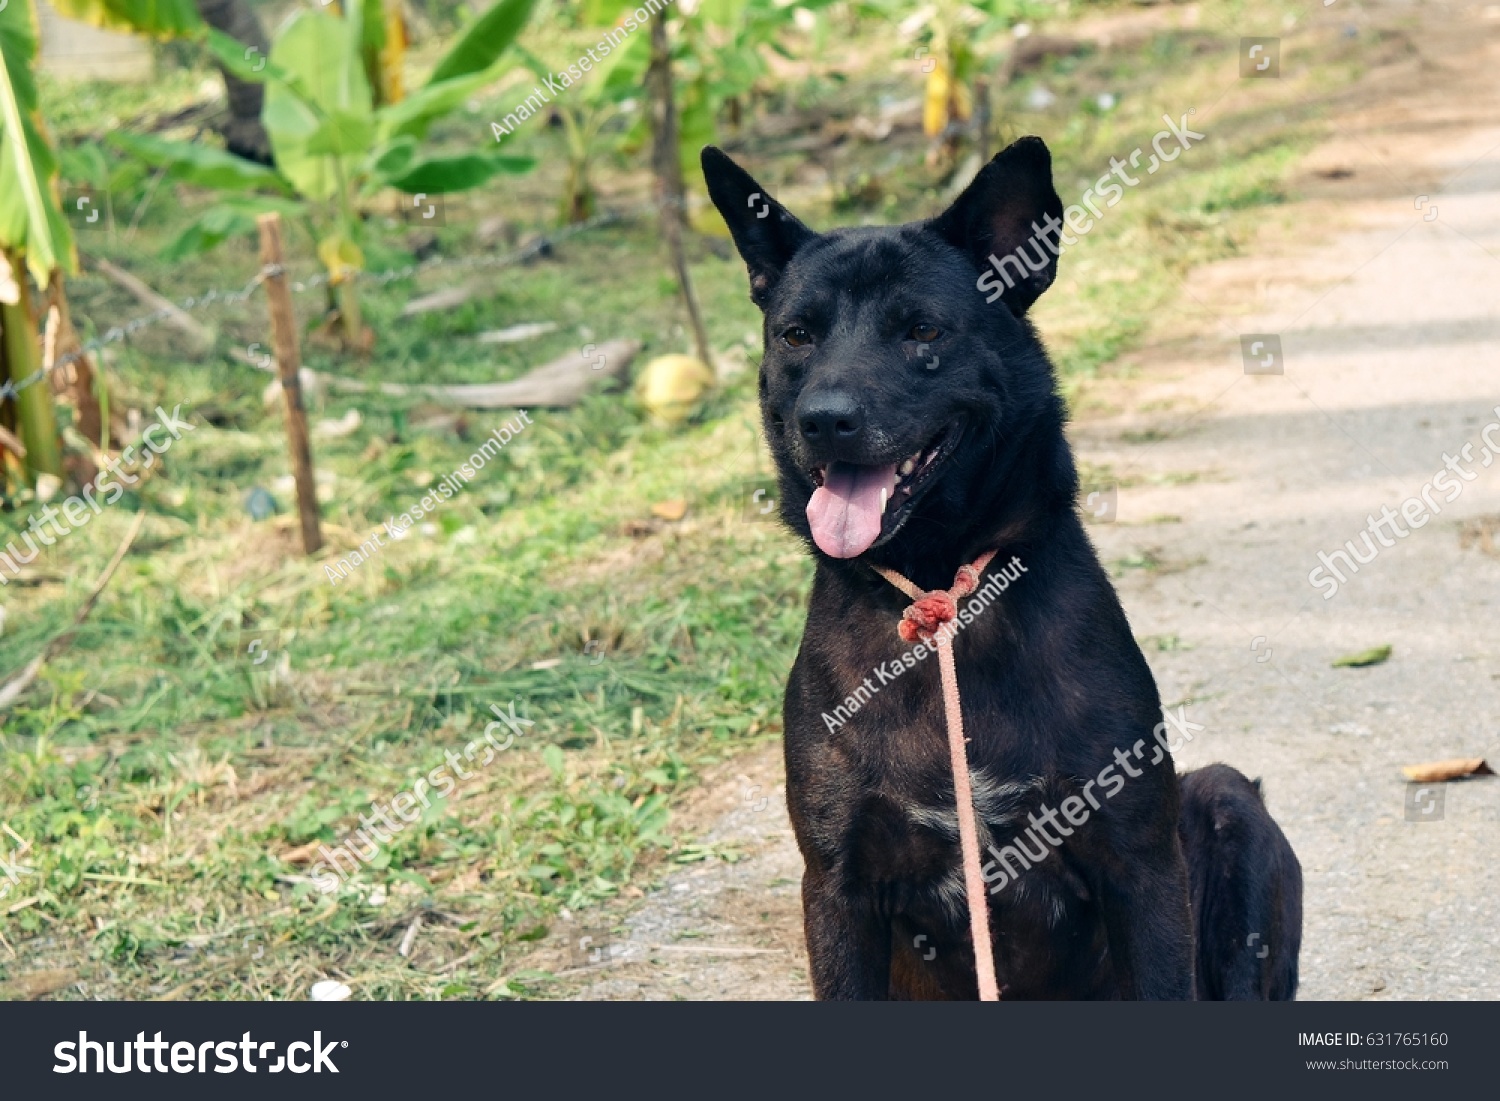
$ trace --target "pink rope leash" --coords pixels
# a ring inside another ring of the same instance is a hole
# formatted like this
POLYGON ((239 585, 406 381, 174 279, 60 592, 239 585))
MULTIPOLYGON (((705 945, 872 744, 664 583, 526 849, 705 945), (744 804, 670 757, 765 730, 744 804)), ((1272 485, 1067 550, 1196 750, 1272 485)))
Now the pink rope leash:
POLYGON ((976 820, 952 645, 953 631, 946 628, 958 615, 958 601, 976 592, 982 573, 996 553, 990 550, 968 565, 960 566, 952 589, 924 592, 899 573, 879 567, 873 568, 914 602, 904 612, 897 630, 903 640, 910 642, 921 640, 937 647, 958 819, 961 853, 980 997, 981 1001, 999 1001, 999 991, 990 936, 988 906, 981 869, 976 820))

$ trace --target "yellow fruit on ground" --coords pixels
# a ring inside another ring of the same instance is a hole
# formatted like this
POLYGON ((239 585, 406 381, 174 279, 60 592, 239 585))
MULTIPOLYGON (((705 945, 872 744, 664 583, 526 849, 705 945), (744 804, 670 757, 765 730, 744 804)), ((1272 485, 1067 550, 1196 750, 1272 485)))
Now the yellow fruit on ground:
POLYGON ((636 383, 636 389, 641 401, 652 415, 668 423, 676 423, 687 418, 700 398, 717 382, 713 370, 694 356, 671 354, 654 358, 645 365, 636 383))

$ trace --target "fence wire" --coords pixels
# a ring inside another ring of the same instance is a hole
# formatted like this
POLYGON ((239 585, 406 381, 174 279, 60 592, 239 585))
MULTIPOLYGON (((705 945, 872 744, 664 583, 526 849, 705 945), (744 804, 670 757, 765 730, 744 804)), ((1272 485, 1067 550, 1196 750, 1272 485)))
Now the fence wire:
MULTIPOLYGON (((674 206, 693 207, 702 201, 690 199, 684 204, 672 199, 650 201, 620 210, 603 212, 584 221, 542 234, 525 246, 506 253, 453 258, 435 257, 378 273, 357 272, 350 278, 379 287, 441 267, 453 271, 504 267, 537 257, 554 245, 603 226, 625 222, 674 206)), ((32 372, 20 381, 6 380, 0 386, 0 400, 14 397, 54 372, 179 313, 190 313, 215 303, 225 305, 245 302, 266 279, 286 272, 281 265, 264 265, 240 290, 221 292, 217 288, 133 319, 81 344, 79 348, 32 372)), ((305 279, 290 282, 293 294, 305 294, 329 283, 329 274, 321 271, 305 279)))

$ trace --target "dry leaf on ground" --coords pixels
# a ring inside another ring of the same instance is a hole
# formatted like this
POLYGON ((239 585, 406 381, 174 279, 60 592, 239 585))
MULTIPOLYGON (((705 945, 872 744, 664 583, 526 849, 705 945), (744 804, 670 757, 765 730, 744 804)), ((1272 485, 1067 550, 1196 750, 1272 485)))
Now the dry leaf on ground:
POLYGON ((1346 655, 1338 658, 1331 663, 1333 668, 1350 667, 1357 668, 1379 664, 1385 661, 1392 655, 1393 647, 1388 644, 1357 653, 1346 655))
POLYGON ((1484 758, 1455 758, 1402 767, 1402 771, 1409 781, 1428 783, 1438 782, 1483 775, 1493 775, 1494 771, 1487 764, 1484 758))

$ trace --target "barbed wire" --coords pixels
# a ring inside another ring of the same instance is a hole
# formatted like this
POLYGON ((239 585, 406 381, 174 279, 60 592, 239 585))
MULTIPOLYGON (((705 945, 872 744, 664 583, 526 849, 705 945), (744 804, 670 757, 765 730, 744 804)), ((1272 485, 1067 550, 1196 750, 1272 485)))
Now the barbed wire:
MULTIPOLYGON (((603 212, 583 221, 543 234, 525 246, 503 254, 452 258, 438 256, 378 273, 355 272, 350 279, 381 286, 440 267, 455 271, 506 266, 540 256, 554 245, 588 231, 674 206, 692 208, 706 201, 690 196, 685 203, 674 199, 653 200, 619 210, 603 212)), ((82 343, 79 348, 32 372, 18 383, 7 379, 0 386, 0 400, 17 397, 21 392, 55 372, 163 320, 206 307, 212 303, 225 305, 246 301, 267 278, 288 273, 284 265, 262 265, 261 269, 238 291, 221 292, 216 289, 155 310, 82 343)), ((325 270, 289 284, 293 293, 302 294, 328 284, 331 278, 325 270)))

